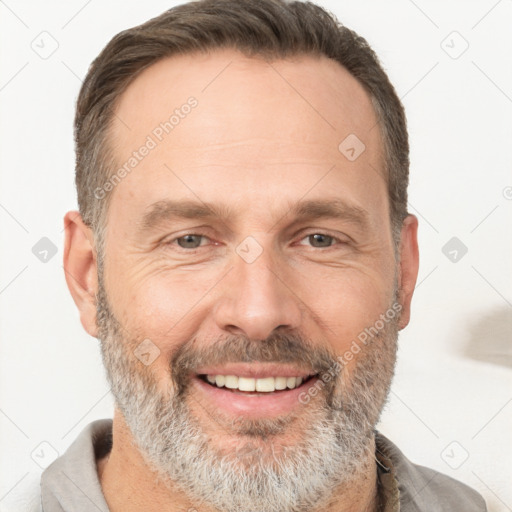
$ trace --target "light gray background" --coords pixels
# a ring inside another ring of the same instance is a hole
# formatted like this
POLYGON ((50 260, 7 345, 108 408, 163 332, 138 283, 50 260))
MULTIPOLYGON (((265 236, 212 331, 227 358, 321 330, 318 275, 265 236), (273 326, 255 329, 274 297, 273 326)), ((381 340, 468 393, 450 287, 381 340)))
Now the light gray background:
MULTIPOLYGON (((335 13, 343 23, 364 35, 377 52, 404 102, 408 117, 411 146, 410 211, 419 217, 421 262, 411 324, 400 336, 399 363, 389 402, 379 428, 415 462, 434 468, 474 486, 485 496, 491 512, 512 510, 512 350, 511 346, 512 278, 512 67, 512 0, 452 1, 323 1, 318 2, 335 13), (462 257, 460 245, 441 250, 455 236, 469 249, 462 257)), ((177 3, 169 1, 29 1, 0 0, 0 102, 2 110, 0 120, 0 233, 2 248, 0 271, 0 511, 28 511, 37 505, 38 480, 43 467, 64 451, 89 421, 111 416, 113 403, 103 372, 97 341, 82 330, 77 311, 65 284, 62 263, 64 212, 76 208, 72 122, 77 94, 89 64, 115 33, 153 17, 177 3), (56 247, 56 255, 41 262, 31 250, 42 237, 48 237, 56 247)))

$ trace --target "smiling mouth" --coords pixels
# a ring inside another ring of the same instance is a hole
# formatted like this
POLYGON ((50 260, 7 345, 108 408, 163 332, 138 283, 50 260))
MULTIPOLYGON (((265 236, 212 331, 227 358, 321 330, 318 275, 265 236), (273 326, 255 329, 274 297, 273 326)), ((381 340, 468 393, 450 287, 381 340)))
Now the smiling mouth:
POLYGON ((264 395, 282 393, 305 385, 310 380, 317 376, 313 375, 291 377, 276 377, 254 378, 240 377, 232 375, 210 375, 202 374, 196 376, 214 388, 226 390, 237 394, 250 395, 264 395))

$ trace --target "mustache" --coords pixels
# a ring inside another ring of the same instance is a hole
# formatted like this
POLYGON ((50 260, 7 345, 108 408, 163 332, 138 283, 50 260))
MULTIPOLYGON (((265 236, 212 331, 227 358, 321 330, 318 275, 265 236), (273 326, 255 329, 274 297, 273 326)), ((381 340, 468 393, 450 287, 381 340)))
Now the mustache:
POLYGON ((170 358, 170 372, 178 395, 185 392, 190 376, 198 367, 207 365, 218 366, 229 363, 289 363, 306 372, 323 373, 337 364, 336 354, 325 345, 314 343, 299 334, 289 333, 276 333, 264 340, 256 340, 238 335, 232 335, 220 338, 203 346, 198 346, 198 338, 192 338, 177 348, 170 358))

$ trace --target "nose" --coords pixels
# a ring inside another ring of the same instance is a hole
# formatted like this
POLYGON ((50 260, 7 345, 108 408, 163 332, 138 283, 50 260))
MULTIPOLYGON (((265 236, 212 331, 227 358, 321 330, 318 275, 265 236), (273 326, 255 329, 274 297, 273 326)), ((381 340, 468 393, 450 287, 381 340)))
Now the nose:
POLYGON ((294 293, 290 267, 274 262, 269 254, 271 250, 265 249, 257 259, 249 263, 235 254, 234 267, 223 282, 221 292, 214 311, 215 321, 219 328, 232 334, 242 334, 251 339, 264 340, 275 330, 280 329, 286 330, 300 328, 302 316, 301 299, 294 293))

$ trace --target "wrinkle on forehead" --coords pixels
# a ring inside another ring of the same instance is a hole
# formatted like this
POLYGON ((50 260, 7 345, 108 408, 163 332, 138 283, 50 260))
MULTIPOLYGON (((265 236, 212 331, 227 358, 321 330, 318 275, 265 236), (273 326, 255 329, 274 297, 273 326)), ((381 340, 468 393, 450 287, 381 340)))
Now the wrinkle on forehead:
MULTIPOLYGON (((227 49, 204 54, 194 54, 175 56, 161 60, 141 73, 122 95, 118 104, 111 134, 120 159, 141 145, 154 128, 164 121, 193 95, 199 104, 156 148, 157 153, 163 146, 179 151, 193 148, 198 154, 205 151, 230 152, 249 146, 265 145, 294 146, 294 151, 300 150, 303 158, 327 152, 333 157, 339 157, 338 145, 350 133, 356 134, 365 144, 368 152, 380 153, 380 131, 374 129, 377 119, 370 97, 359 82, 338 63, 326 57, 304 56, 270 62, 257 58, 249 58, 234 50, 227 49)), ((375 154, 376 166, 380 162, 375 154)))

